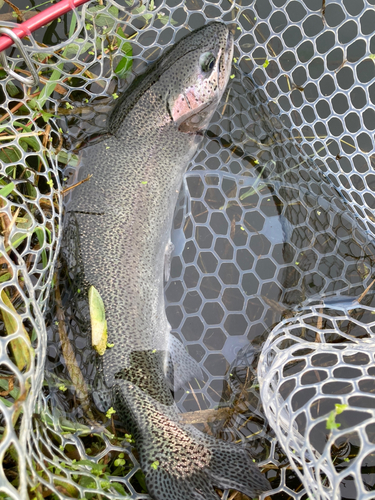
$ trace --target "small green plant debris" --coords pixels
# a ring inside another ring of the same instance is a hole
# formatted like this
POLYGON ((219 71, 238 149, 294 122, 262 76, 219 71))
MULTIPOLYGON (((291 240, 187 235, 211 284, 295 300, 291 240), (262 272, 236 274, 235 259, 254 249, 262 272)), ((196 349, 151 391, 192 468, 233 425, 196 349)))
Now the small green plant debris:
POLYGON ((117 412, 116 411, 113 407, 111 407, 107 410, 106 415, 106 417, 108 418, 112 418, 110 417, 117 412))
POLYGON ((265 68, 267 68, 270 63, 267 59, 266 59, 262 66, 265 68))
POLYGON ((118 456, 118 457, 114 462, 114 464, 116 467, 125 465, 126 462, 124 458, 124 453, 120 453, 118 456))
POLYGON ((129 434, 125 434, 125 441, 127 441, 129 443, 134 443, 134 441, 131 435, 129 434))
POLYGON ((60 384, 62 385, 58 385, 60 386, 58 387, 60 391, 65 392, 67 390, 67 386, 66 388, 65 384, 60 384))
POLYGON ((151 465, 151 468, 155 470, 157 470, 157 469, 159 465, 160 464, 158 460, 154 461, 151 465))
POLYGON ((332 430, 340 427, 341 425, 340 423, 336 423, 335 420, 337 413, 334 411, 336 410, 332 410, 327 420, 326 427, 327 430, 332 430))
POLYGON ((341 414, 346 408, 347 410, 348 405, 346 404, 335 404, 336 412, 337 414, 341 414))
POLYGON ((12 182, 11 182, 5 186, 4 187, 0 189, 0 195, 4 197, 8 196, 14 189, 15 188, 15 184, 12 182))
POLYGON ((340 427, 341 425, 342 424, 336 422, 335 420, 337 415, 341 414, 347 407, 347 405, 345 404, 335 404, 335 410, 332 410, 327 419, 326 428, 328 430, 332 430, 340 427))

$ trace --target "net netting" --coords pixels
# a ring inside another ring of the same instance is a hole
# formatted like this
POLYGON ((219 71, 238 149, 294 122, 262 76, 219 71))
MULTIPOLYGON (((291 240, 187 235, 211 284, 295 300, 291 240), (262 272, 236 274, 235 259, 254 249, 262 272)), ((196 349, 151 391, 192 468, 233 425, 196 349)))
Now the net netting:
MULTIPOLYGON (((64 254, 55 265, 61 240, 62 187, 79 162, 76 150, 87 134, 101 131, 113 99, 152 61, 187 32, 215 19, 228 23, 236 37, 233 74, 223 100, 188 171, 176 211, 172 237, 174 245, 170 278, 166 285, 167 314, 173 330, 203 369, 205 380, 175 392, 175 398, 186 419, 218 437, 247 447, 275 489, 263 495, 275 498, 370 498, 374 487, 373 332, 374 184, 375 22, 374 1, 266 0, 236 2, 199 0, 135 3, 110 1, 89 3, 40 31, 23 43, 38 71, 40 84, 29 89, 1 70, 1 204, 1 393, 0 492, 4 498, 147 498, 147 494, 131 438, 112 416, 98 415, 86 405, 92 354, 87 338, 87 314, 71 319, 67 302, 80 300, 65 293, 64 254)), ((7 52, 10 66, 19 75, 28 75, 28 69, 16 49, 7 52)), ((14 27, 11 7, 5 3, 0 13, 2 26, 14 27)), ((30 16, 26 10, 15 16, 30 16)))

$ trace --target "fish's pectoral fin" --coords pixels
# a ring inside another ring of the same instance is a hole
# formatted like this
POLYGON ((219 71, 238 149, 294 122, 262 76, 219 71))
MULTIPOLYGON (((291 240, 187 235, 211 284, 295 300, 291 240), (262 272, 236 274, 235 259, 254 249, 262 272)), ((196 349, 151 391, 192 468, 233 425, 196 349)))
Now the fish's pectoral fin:
POLYGON ((201 380, 203 380, 203 373, 198 363, 186 350, 184 346, 177 338, 170 334, 168 349, 169 357, 165 371, 165 375, 171 389, 175 391, 194 378, 201 380))
POLYGON ((168 281, 170 277, 171 262, 172 258, 172 254, 174 250, 174 246, 171 240, 169 240, 167 244, 165 249, 164 264, 164 275, 165 281, 168 281))

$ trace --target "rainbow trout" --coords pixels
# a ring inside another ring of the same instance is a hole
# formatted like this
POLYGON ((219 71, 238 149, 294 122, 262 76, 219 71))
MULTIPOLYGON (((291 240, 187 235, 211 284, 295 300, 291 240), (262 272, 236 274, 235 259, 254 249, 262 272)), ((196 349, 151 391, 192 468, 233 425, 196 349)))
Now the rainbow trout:
POLYGON ((75 219, 80 242, 80 254, 86 287, 95 286, 103 300, 108 327, 108 342, 114 345, 103 354, 100 376, 110 398, 101 393, 96 395, 102 410, 112 406, 134 437, 149 493, 156 500, 209 500, 218 499, 213 487, 236 489, 253 498, 271 487, 243 448, 216 440, 191 426, 182 424, 173 399, 167 374, 172 371, 175 386, 199 375, 200 371, 184 349, 171 335, 165 312, 163 282, 165 256, 170 253, 170 234, 175 206, 184 173, 202 138, 202 132, 207 126, 221 99, 229 78, 233 54, 233 37, 224 24, 212 23, 188 35, 169 50, 143 75, 135 81, 117 103, 109 120, 108 133, 101 140, 85 150, 83 163, 77 181, 92 173, 90 181, 75 187, 68 210, 75 219))

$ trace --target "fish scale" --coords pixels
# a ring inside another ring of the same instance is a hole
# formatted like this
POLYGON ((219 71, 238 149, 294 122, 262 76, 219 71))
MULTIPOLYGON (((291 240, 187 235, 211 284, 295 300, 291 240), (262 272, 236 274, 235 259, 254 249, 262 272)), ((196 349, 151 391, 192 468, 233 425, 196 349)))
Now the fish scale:
POLYGON ((184 373, 191 359, 181 346, 175 350, 176 341, 170 340, 170 327, 165 314, 164 295, 164 259, 170 236, 174 209, 184 173, 202 138, 202 131, 208 124, 221 98, 229 78, 233 52, 233 38, 226 26, 220 23, 212 23, 189 35, 170 50, 120 98, 109 121, 108 134, 84 150, 77 180, 91 176, 90 180, 76 187, 67 210, 67 228, 74 226, 79 241, 83 280, 83 295, 87 296, 88 288, 93 285, 103 299, 108 327, 108 342, 114 346, 104 353, 98 375, 97 393, 94 397, 101 409, 113 406, 134 437, 149 492, 154 499, 197 500, 218 498, 212 487, 237 489, 250 496, 255 496, 271 487, 244 449, 205 435, 193 427, 182 424, 165 375, 170 361, 174 359, 175 380, 187 380, 197 372, 184 373))

